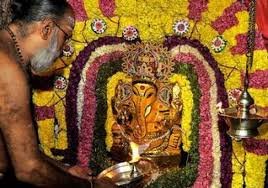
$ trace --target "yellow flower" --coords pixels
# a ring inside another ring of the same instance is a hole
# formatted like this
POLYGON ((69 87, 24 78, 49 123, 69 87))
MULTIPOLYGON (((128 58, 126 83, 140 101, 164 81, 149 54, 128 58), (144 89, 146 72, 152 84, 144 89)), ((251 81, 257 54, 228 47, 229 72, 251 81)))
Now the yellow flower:
POLYGON ((110 151, 110 147, 111 149, 113 143, 112 132, 112 125, 116 122, 113 115, 112 111, 111 100, 114 95, 115 97, 115 90, 119 80, 122 80, 124 82, 131 82, 131 80, 125 73, 119 72, 110 77, 107 84, 107 104, 108 106, 106 123, 105 124, 106 134, 107 134, 106 138, 106 142, 107 150, 110 151))
POLYGON ((243 186, 243 176, 242 174, 244 170, 245 157, 245 153, 244 149, 242 145, 242 142, 238 142, 234 141, 232 143, 233 148, 232 163, 233 178, 232 181, 232 188, 242 188, 243 186))
POLYGON ((266 161, 268 160, 268 156, 267 155, 261 156, 251 153, 247 152, 246 155, 246 161, 245 165, 246 175, 245 179, 246 187, 251 188, 256 188, 265 187, 264 182, 265 182, 266 168, 266 161))
POLYGON ((184 151, 188 152, 191 146, 191 141, 189 138, 189 137, 191 134, 191 123, 192 119, 193 99, 193 95, 191 91, 191 88, 190 83, 186 76, 178 74, 175 74, 168 80, 172 83, 177 83, 179 86, 181 90, 181 97, 183 105, 182 117, 181 126, 183 131, 182 135, 182 139, 183 147, 184 151))

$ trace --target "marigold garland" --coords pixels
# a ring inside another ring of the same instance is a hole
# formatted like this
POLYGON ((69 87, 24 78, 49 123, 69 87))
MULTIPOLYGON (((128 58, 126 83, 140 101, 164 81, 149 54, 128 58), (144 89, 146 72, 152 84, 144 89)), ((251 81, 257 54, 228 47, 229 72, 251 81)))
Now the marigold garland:
POLYGON ((110 151, 110 147, 111 148, 113 143, 112 139, 112 135, 111 130, 112 130, 112 126, 115 122, 114 117, 112 113, 111 102, 112 97, 115 96, 115 90, 119 80, 122 80, 124 82, 131 82, 131 78, 128 77, 126 73, 120 72, 116 73, 116 74, 109 78, 107 85, 107 104, 108 108, 107 113, 107 117, 105 125, 105 129, 107 134, 106 139, 106 145, 107 151, 110 151))
POLYGON ((191 113, 193 109, 193 95, 191 91, 191 89, 190 82, 188 81, 186 76, 182 75, 175 74, 168 80, 172 83, 177 83, 179 86, 181 90, 181 97, 183 105, 182 119, 181 122, 182 132, 183 132, 182 136, 183 150, 187 152, 190 150, 191 145, 191 141, 189 138, 191 134, 191 129, 192 113, 191 113))

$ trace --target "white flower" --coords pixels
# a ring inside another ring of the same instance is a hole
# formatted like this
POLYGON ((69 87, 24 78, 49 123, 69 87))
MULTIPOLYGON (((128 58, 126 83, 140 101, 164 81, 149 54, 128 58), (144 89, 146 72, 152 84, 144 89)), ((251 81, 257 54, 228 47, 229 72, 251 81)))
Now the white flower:
POLYGON ((68 57, 72 56, 73 52, 74 54, 74 47, 70 44, 72 43, 67 43, 64 47, 62 53, 63 51, 63 55, 66 57, 68 57))
POLYGON ((107 28, 107 26, 104 20, 96 18, 95 18, 91 24, 91 27, 94 32, 98 34, 100 34, 104 33, 107 28))
POLYGON ((219 114, 220 113, 224 113, 224 109, 222 107, 222 102, 219 102, 216 106, 216 108, 219 114))
POLYGON ((132 41, 138 38, 139 34, 138 35, 138 31, 135 27, 131 26, 126 26, 128 27, 124 28, 123 33, 123 38, 128 41, 132 41))
POLYGON ((173 26, 173 29, 176 34, 181 35, 182 35, 186 34, 189 30, 190 26, 188 21, 184 20, 179 20, 175 22, 173 26))
POLYGON ((60 90, 64 90, 67 86, 67 79, 63 76, 57 76, 54 82, 54 88, 60 90))
POLYGON ((227 42, 222 36, 219 36, 215 37, 212 41, 212 43, 211 48, 217 53, 221 52, 222 51, 223 51, 227 44, 227 42))

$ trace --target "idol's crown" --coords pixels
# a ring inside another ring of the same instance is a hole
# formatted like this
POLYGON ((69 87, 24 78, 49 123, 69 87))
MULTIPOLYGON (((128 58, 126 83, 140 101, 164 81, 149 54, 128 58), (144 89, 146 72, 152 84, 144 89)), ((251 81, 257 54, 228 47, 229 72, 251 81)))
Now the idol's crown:
POLYGON ((161 44, 154 43, 150 42, 144 43, 139 43, 126 46, 127 50, 125 55, 123 59, 124 63, 122 64, 123 70, 126 73, 130 76, 132 76, 134 80, 146 80, 154 82, 158 80, 162 81, 166 81, 171 74, 173 70, 174 62, 172 62, 170 54, 167 48, 166 48, 161 44))

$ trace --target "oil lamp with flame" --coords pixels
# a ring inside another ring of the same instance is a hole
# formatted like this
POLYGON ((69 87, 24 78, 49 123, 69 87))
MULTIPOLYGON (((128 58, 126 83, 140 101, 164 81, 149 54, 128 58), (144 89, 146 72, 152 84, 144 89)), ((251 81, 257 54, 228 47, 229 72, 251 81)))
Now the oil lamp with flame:
POLYGON ((244 81, 244 88, 240 97, 237 107, 224 109, 224 112, 219 115, 223 116, 226 122, 230 128, 228 132, 229 135, 237 140, 244 138, 248 138, 257 136, 259 134, 257 129, 262 123, 267 118, 259 116, 255 114, 250 113, 250 108, 254 105, 254 101, 248 91, 249 81, 249 68, 252 67, 254 51, 255 43, 255 28, 256 0, 251 0, 249 7, 249 29, 247 41, 247 45, 248 51, 247 56, 246 69, 244 81))
POLYGON ((108 168, 103 171, 99 174, 97 178, 100 179, 105 178, 109 178, 115 185, 119 186, 132 185, 139 181, 143 178, 143 174, 141 173, 137 167, 137 164, 140 160, 141 159, 139 151, 139 145, 133 142, 130 142, 130 146, 132 151, 132 159, 128 162, 122 162, 108 168))
POLYGON ((132 158, 130 162, 129 160, 130 165, 131 163, 132 169, 130 176, 132 177, 136 177, 141 175, 141 174, 137 168, 137 164, 139 161, 140 160, 139 145, 134 142, 130 142, 130 146, 132 151, 132 158))

